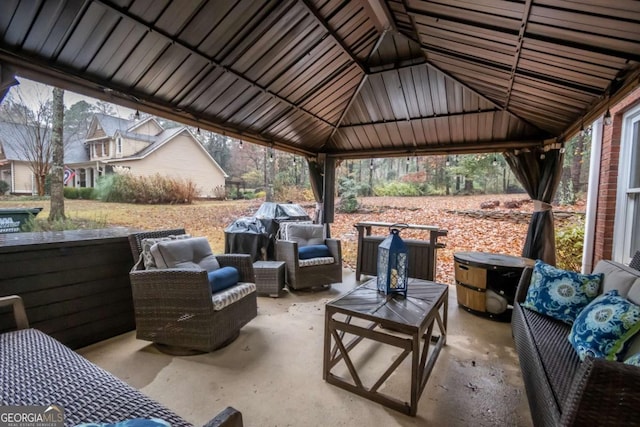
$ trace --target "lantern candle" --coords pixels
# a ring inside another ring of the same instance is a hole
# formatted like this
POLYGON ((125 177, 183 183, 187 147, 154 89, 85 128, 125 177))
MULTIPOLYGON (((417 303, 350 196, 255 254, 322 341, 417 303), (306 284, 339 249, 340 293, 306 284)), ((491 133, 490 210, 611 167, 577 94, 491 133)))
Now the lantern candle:
POLYGON ((406 298, 408 279, 408 263, 407 248, 404 242, 399 236, 399 230, 396 225, 390 227, 390 235, 378 246, 377 283, 378 291, 383 292, 387 295, 394 293, 402 293, 406 298))

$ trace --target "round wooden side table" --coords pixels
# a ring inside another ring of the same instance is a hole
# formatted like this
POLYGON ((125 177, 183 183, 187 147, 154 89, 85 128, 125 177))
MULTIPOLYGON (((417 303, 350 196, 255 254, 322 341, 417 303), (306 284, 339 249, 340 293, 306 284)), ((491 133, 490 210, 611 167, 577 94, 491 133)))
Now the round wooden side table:
POLYGON ((500 320, 509 320, 514 300, 516 289, 524 267, 533 267, 534 260, 527 258, 501 254, 478 252, 458 252, 454 254, 456 288, 458 304, 472 313, 482 315, 500 320))

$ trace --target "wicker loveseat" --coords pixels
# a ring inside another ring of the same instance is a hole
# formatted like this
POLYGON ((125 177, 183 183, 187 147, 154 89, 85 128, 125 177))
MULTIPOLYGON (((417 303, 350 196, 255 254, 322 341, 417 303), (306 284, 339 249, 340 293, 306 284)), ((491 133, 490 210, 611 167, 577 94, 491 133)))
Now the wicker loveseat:
POLYGON ((174 354, 188 354, 193 351, 206 352, 212 351, 227 344, 237 337, 241 328, 257 316, 257 300, 255 288, 255 278, 251 256, 244 254, 215 255, 219 267, 235 267, 240 275, 236 286, 212 294, 207 271, 200 267, 146 269, 141 256, 145 239, 158 239, 186 234, 184 229, 132 233, 129 237, 132 254, 136 263, 130 272, 136 327, 137 338, 153 342, 163 351, 174 354))
MULTIPOLYGON (((519 283, 512 319, 512 328, 533 421, 535 426, 623 426, 640 425, 640 368, 619 362, 587 357, 582 363, 567 338, 572 326, 523 307, 531 278, 532 268, 526 268, 519 283)), ((593 273, 604 273, 600 293, 617 288, 620 294, 636 304, 640 303, 640 272, 618 263, 610 261, 599 261, 593 273)), ((640 351, 640 337, 636 336, 626 355, 640 351)))
MULTIPOLYGON (((184 419, 83 357, 50 336, 38 330, 29 328, 21 298, 17 296, 0 297, 0 306, 13 306, 17 330, 0 334, 0 406, 19 406, 34 405, 46 407, 56 405, 64 410, 65 426, 72 426, 83 423, 113 423, 136 418, 159 418, 177 427, 193 425, 184 419)), ((208 423, 206 427, 243 427, 241 414, 229 406, 208 423)))

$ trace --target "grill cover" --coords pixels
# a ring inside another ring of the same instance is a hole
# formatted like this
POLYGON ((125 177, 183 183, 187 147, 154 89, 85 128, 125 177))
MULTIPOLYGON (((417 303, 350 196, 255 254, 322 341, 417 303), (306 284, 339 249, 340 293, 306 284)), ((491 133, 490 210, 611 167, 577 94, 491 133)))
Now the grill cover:
POLYGON ((239 253, 250 254, 254 260, 275 260, 275 239, 281 222, 288 221, 310 221, 311 219, 303 208, 297 204, 264 202, 252 217, 242 217, 237 219, 225 229, 225 253, 239 253))

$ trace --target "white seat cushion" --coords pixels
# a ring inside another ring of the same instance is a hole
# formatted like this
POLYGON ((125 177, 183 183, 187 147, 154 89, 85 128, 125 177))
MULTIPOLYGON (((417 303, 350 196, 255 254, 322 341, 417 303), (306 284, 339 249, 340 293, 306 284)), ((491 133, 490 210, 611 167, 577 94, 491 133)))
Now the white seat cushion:
POLYGON ((299 266, 302 267, 321 265, 333 264, 336 260, 332 257, 320 257, 316 258, 312 258, 304 260, 299 260, 299 266))
POLYGON ((213 310, 219 311, 250 294, 256 291, 256 287, 255 283, 239 282, 234 286, 212 294, 213 310))

